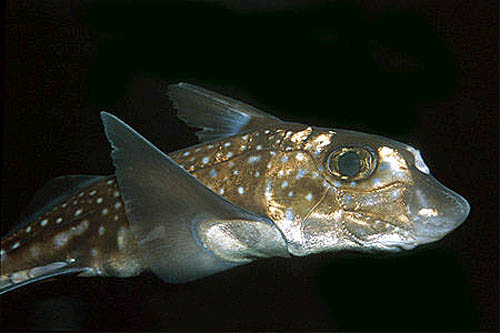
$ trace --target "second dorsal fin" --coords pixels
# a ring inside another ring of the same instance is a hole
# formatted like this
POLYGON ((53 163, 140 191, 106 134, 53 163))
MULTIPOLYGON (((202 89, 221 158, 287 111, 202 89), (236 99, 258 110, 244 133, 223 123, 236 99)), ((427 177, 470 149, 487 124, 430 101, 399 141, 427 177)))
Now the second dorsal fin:
POLYGON ((100 181, 107 178, 103 176, 81 175, 67 175, 55 178, 51 180, 35 194, 30 203, 22 213, 19 221, 3 238, 7 237, 14 232, 26 226, 34 220, 41 214, 45 213, 50 208, 67 198, 68 195, 77 191, 85 188, 96 182, 100 181))
POLYGON ((188 83, 179 83, 168 86, 168 94, 177 110, 177 116, 188 125, 194 127, 201 128, 201 130, 195 133, 201 142, 208 141, 231 136, 244 131, 265 126, 274 123, 283 122, 278 118, 273 116, 247 104, 205 89, 188 83))

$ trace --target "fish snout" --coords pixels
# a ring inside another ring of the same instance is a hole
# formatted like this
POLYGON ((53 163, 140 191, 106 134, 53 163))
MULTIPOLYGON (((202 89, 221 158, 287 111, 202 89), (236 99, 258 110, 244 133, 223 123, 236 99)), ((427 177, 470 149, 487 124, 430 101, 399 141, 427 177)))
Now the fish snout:
POLYGON ((413 231, 418 243, 421 244, 428 243, 439 240, 462 224, 470 213, 470 206, 466 199, 443 185, 431 176, 426 176, 416 181, 414 190, 409 193, 408 206, 410 218, 413 223, 413 231))

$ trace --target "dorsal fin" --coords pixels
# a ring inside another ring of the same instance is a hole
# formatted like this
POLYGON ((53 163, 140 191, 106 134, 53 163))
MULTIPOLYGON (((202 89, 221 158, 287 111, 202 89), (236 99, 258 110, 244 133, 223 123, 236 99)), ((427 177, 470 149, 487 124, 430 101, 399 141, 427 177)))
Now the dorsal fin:
POLYGON ((192 127, 202 128, 202 130, 195 133, 201 142, 232 136, 241 132, 266 126, 273 123, 283 122, 279 119, 252 106, 225 96, 188 83, 179 83, 168 86, 168 94, 177 110, 177 116, 187 124, 192 127))
POLYGON ((271 220, 240 208, 213 192, 129 126, 111 114, 102 111, 101 115, 107 137, 112 146, 111 156, 116 170, 116 175, 132 231, 146 261, 153 272, 165 281, 177 283, 189 281, 222 271, 243 263, 223 260, 203 246, 196 227, 208 221, 247 221, 269 225, 279 236, 280 242, 275 255, 288 254, 286 244, 279 230, 271 220))
POLYGON ((33 221, 41 214, 47 211, 51 207, 62 201, 70 194, 87 187, 96 182, 101 180, 106 177, 101 176, 79 175, 67 175, 54 178, 44 185, 40 190, 36 192, 31 202, 22 213, 19 222, 2 238, 6 237, 17 230, 24 227, 33 221))

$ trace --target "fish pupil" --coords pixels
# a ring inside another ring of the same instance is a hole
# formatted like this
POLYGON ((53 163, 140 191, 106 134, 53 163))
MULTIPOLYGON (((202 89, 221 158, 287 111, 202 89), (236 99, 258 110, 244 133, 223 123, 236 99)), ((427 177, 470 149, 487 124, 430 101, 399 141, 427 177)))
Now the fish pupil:
POLYGON ((346 152, 340 156, 338 160, 338 170, 342 175, 347 176, 355 176, 359 174, 361 170, 361 159, 356 153, 352 152, 346 152))

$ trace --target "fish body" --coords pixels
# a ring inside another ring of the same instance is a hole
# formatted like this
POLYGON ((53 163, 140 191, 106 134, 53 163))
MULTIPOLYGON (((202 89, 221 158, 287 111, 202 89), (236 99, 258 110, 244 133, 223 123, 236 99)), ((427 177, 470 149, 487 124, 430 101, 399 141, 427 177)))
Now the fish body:
POLYGON ((183 83, 170 86, 169 94, 180 117, 189 125, 203 129, 196 133, 202 143, 167 155, 160 151, 125 123, 110 114, 102 113, 106 135, 113 149, 112 156, 117 175, 108 177, 66 176, 52 181, 43 192, 46 204, 27 219, 28 223, 2 240, 0 293, 49 277, 72 273, 82 276, 135 276, 149 268, 166 282, 183 282, 203 277, 259 258, 297 256, 335 250, 384 251, 400 251, 440 239, 463 222, 469 213, 468 201, 434 180, 416 148, 382 137, 353 131, 323 128, 283 121, 243 103, 193 85, 183 83), (50 196, 51 188, 67 186, 59 195, 50 196))

